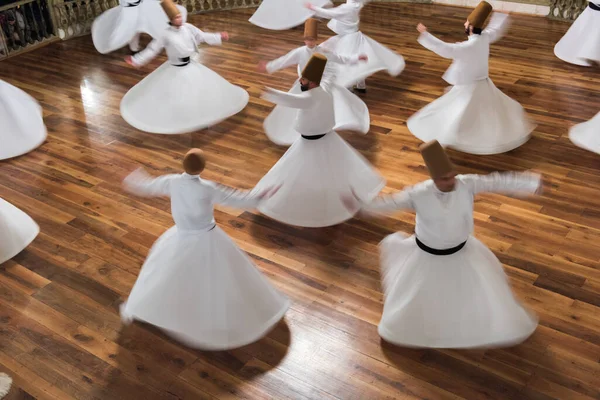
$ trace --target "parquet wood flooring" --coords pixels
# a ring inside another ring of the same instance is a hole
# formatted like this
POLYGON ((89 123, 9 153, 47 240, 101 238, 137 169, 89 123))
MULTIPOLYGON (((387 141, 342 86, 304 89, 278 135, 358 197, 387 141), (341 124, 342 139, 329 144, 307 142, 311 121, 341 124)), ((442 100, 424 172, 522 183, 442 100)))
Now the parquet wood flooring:
MULTIPOLYGON (((491 48, 490 77, 503 92, 519 101, 539 124, 531 141, 511 153, 483 157, 450 152, 462 173, 533 169, 548 175, 552 187, 543 196, 524 200, 484 194, 476 202, 476 234, 502 260, 517 295, 540 315, 540 327, 526 343, 509 349, 460 351, 402 349, 381 342, 376 329, 382 309, 377 243, 396 230, 412 231, 415 216, 407 212, 376 220, 355 219, 339 226, 322 229, 300 229, 279 224, 258 213, 218 208, 216 221, 254 260, 271 281, 294 300, 285 320, 263 340, 232 352, 194 352, 171 340, 152 327, 139 324, 122 327, 117 308, 126 297, 154 240, 172 224, 167 200, 138 198, 122 192, 120 180, 140 165, 156 174, 179 171, 182 156, 189 147, 202 147, 209 156, 205 178, 250 189, 286 150, 271 143, 262 132, 262 121, 273 106, 258 98, 265 85, 287 90, 295 78, 294 68, 269 76, 255 72, 259 59, 272 59, 302 44, 302 29, 279 32, 263 30, 246 22, 253 10, 238 10, 191 17, 191 21, 206 31, 229 31, 233 39, 222 47, 203 47, 202 62, 252 95, 245 111, 208 130, 185 135, 165 136, 142 133, 128 126, 119 114, 119 102, 126 91, 165 60, 164 54, 139 71, 124 63, 124 50, 107 56, 96 53, 89 36, 54 44, 0 63, 0 78, 27 91, 41 102, 49 132, 48 141, 33 153, 0 163, 0 196, 24 210, 40 224, 41 234, 26 250, 0 267, 0 370, 11 374, 15 382, 8 399, 383 399, 600 399, 600 157, 573 146, 567 136, 569 126, 589 119, 600 110, 600 69, 571 66, 554 57, 552 49, 569 25, 531 16, 515 16, 509 34, 491 48)), ((388 192, 427 178, 418 150, 418 141, 406 130, 406 118, 442 94, 446 85, 441 77, 449 62, 419 46, 415 26, 420 21, 443 40, 464 40, 462 24, 469 10, 440 5, 370 4, 363 11, 361 31, 405 56, 407 68, 397 79, 380 72, 367 80, 372 126, 368 135, 343 134, 388 180, 388 192)), ((331 34, 322 23, 320 30, 322 41, 331 34)))

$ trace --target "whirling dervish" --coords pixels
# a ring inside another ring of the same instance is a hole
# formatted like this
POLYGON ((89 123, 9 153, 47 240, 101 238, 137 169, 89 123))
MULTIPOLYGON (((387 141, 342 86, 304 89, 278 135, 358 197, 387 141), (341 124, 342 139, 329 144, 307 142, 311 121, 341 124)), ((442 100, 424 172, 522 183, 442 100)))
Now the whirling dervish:
POLYGON ((288 123, 293 127, 298 136, 289 149, 262 179, 256 188, 266 188, 287 182, 275 195, 261 204, 258 208, 262 213, 274 219, 287 224, 305 227, 324 227, 338 224, 352 217, 340 199, 340 194, 345 192, 349 185, 355 188, 360 197, 366 201, 376 196, 385 185, 385 181, 363 157, 334 131, 335 122, 334 99, 330 89, 335 79, 335 69, 323 54, 313 54, 302 72, 302 84, 307 90, 299 94, 288 93, 268 88, 262 97, 276 104, 296 109, 296 116, 291 118, 288 123))
POLYGON ((591 120, 572 126, 569 132, 569 137, 572 142, 579 147, 595 153, 600 154, 600 111, 591 120))
MULTIPOLYGON (((119 5, 106 11, 97 17, 92 24, 91 33, 93 43, 97 51, 103 54, 109 53, 128 45, 132 55, 141 50, 139 43, 141 33, 145 33, 154 38, 159 38, 168 28, 169 19, 160 5, 160 0, 120 0, 119 5)), ((177 6, 185 20, 187 13, 185 7, 177 6)))
POLYGON ((569 63, 582 66, 591 66, 593 62, 600 63, 600 1, 593 2, 589 0, 588 6, 572 24, 560 41, 555 45, 554 52, 558 58, 569 63))
POLYGON ((441 56, 454 60, 442 78, 452 85, 448 92, 410 117, 407 122, 408 128, 413 135, 425 142, 435 139, 444 145, 466 153, 485 155, 503 153, 519 147, 529 139, 535 127, 520 104, 503 93, 495 86, 490 78, 488 69, 490 44, 500 39, 508 27, 508 14, 494 13, 486 29, 483 29, 486 20, 492 11, 492 6, 483 0, 470 15, 464 25, 469 40, 454 44, 445 43, 429 33, 424 25, 419 24, 417 30, 421 33, 418 40, 421 45, 441 56))
POLYGON ((532 173, 495 173, 488 175, 456 175, 455 169, 438 141, 432 141, 421 146, 421 153, 432 178, 397 193, 381 196, 370 202, 363 202, 349 192, 344 201, 350 211, 393 212, 399 210, 414 210, 416 214, 415 233, 411 237, 399 232, 386 237, 380 244, 380 263, 384 296, 384 310, 378 329, 380 336, 388 342, 401 346, 435 348, 462 348, 510 346, 526 340, 537 328, 537 318, 523 307, 513 295, 506 276, 498 259, 485 245, 473 236, 474 222, 473 214, 474 196, 484 192, 519 194, 539 193, 543 187, 540 175, 532 173))
POLYGON ((358 93, 366 93, 366 87, 365 78, 379 71, 386 70, 388 74, 395 77, 405 69, 405 62, 403 57, 365 35, 359 30, 360 20, 360 12, 368 0, 346 0, 346 3, 334 8, 326 9, 309 3, 305 6, 313 11, 317 17, 331 19, 327 26, 338 35, 322 43, 321 47, 342 56, 351 56, 357 54, 364 54, 368 57, 368 61, 362 65, 341 67, 338 75, 338 83, 344 86, 353 86, 358 93))
POLYGON ((205 33, 194 26, 184 21, 181 12, 171 0, 163 0, 161 4, 171 21, 171 26, 158 38, 153 40, 144 50, 133 56, 126 59, 128 63, 137 67, 145 64, 157 56, 162 49, 166 49, 168 60, 126 93, 120 107, 122 116, 131 126, 146 132, 162 134, 178 134, 196 131, 218 123, 236 114, 245 108, 249 100, 249 95, 245 90, 230 83, 219 75, 197 61, 197 45, 204 43, 212 45, 220 45, 222 40, 228 40, 229 36, 226 32, 220 33, 205 33))
POLYGON ((43 115, 42 108, 36 100, 24 91, 0 79, 0 160, 8 159, 28 153, 41 145, 45 140, 47 136, 47 130, 43 120, 43 115))
MULTIPOLYGON (((366 62, 368 58, 364 55, 356 55, 352 57, 344 57, 328 52, 322 52, 316 42, 318 35, 317 19, 308 19, 305 24, 304 38, 305 46, 300 47, 273 61, 259 63, 259 70, 271 74, 278 70, 291 66, 296 65, 298 72, 298 78, 288 93, 298 94, 307 89, 302 83, 302 71, 313 54, 319 53, 324 54, 329 62, 340 64, 356 64, 361 61, 366 62)), ((333 130, 351 130, 365 134, 369 131, 370 121, 368 109, 364 102, 344 88, 333 83, 329 88, 333 97, 336 124, 333 130)), ((298 109, 277 105, 263 123, 266 134, 275 144, 289 146, 301 136, 289 122, 295 118, 298 109)))
POLYGON ((39 227, 30 216, 10 203, 0 198, 0 265, 23 251, 39 234, 39 227))
POLYGON ((154 243, 126 302, 121 307, 121 317, 127 323, 138 320, 152 324, 186 345, 204 350, 228 350, 249 344, 263 337, 282 319, 290 304, 289 300, 270 284, 243 251, 216 225, 213 214, 213 205, 218 204, 243 208, 254 208, 278 190, 277 186, 260 191, 243 192, 202 179, 199 175, 205 168, 206 160, 200 149, 191 149, 183 159, 184 173, 152 178, 140 169, 125 178, 124 185, 126 190, 137 195, 149 197, 164 196, 171 199, 171 210, 175 225, 168 230, 154 243))

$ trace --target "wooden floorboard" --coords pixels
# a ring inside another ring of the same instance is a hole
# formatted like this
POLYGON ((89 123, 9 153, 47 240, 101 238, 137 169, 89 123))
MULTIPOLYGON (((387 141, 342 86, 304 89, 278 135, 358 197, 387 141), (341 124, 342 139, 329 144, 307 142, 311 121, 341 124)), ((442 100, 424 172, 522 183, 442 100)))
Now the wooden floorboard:
MULTIPOLYGON (((526 145, 506 154, 483 157, 450 152, 462 172, 486 173, 496 170, 536 170, 548 175, 552 187, 541 198, 512 199, 498 195, 481 195, 475 203, 476 235, 501 258, 517 296, 538 313, 541 325, 531 338, 515 348, 471 351, 401 349, 381 342, 376 330, 383 307, 376 245, 389 233, 414 229, 414 215, 406 212, 375 220, 355 219, 339 226, 320 229, 301 229, 280 224, 256 213, 218 207, 216 220, 254 260, 263 273, 294 302, 284 321, 263 340, 232 352, 196 352, 171 340, 152 327, 140 324, 122 327, 117 306, 125 299, 154 240, 173 223, 166 199, 142 199, 123 193, 119 182, 132 170, 142 165, 156 174, 179 171, 183 153, 190 147, 203 147, 209 158, 205 178, 249 189, 272 167, 285 150, 268 141, 261 124, 273 106, 259 97, 265 85, 287 90, 296 76, 294 68, 269 76, 255 72, 258 60, 274 58, 302 44, 302 29, 279 32, 260 29, 247 22, 252 9, 193 16, 191 21, 206 31, 229 31, 233 39, 222 47, 202 47, 203 63, 250 93, 250 103, 241 113, 212 128, 191 134, 171 136, 146 134, 129 127, 120 116, 119 103, 125 92, 165 60, 164 54, 139 71, 125 65, 125 50, 102 56, 95 51, 89 36, 52 44, 0 63, 0 78, 27 91, 41 102, 49 132, 48 142, 30 154, 0 163, 0 196, 24 210, 40 224, 41 234, 26 250, 0 267, 0 370, 11 374, 15 383, 8 399, 396 399, 600 399, 600 156, 574 147, 567 136, 569 126, 592 118, 600 109, 600 69, 571 66, 554 57, 553 47, 569 26, 564 23, 531 16, 515 16, 509 34, 491 48, 490 76, 498 87, 523 105, 539 125, 526 145)), ((362 31, 406 57, 406 69, 397 79, 380 72, 367 80, 369 91, 364 98, 371 112, 371 131, 364 136, 343 132, 343 136, 378 168, 388 181, 388 192, 427 178, 418 150, 419 141, 406 130, 406 118, 442 94, 447 84, 440 78, 449 63, 417 44, 416 24, 423 21, 431 32, 448 41, 463 40, 462 24, 469 10, 435 5, 370 4, 363 10, 362 31)), ((321 24, 321 39, 332 34, 321 24)))

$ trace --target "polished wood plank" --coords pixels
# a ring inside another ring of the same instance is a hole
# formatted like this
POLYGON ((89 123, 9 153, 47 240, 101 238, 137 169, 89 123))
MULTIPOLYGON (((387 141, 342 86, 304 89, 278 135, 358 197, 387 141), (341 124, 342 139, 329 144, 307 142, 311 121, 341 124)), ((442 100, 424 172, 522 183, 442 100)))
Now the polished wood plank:
MULTIPOLYGON (((95 51, 89 36, 61 42, 1 62, 0 78, 25 90, 41 102, 49 132, 48 142, 32 153, 0 163, 0 196, 30 214, 41 226, 41 233, 27 250, 0 266, 0 369, 14 377, 14 387, 8 399, 466 399, 600 399, 600 157, 571 145, 567 128, 600 112, 600 69, 571 66, 553 57, 553 47, 568 28, 568 24, 535 17, 515 15, 508 35, 491 47, 490 76, 498 87, 525 107, 538 124, 530 143, 506 154, 485 157, 449 152, 463 173, 485 173, 497 170, 537 170, 550 178, 550 190, 534 199, 513 199, 498 195, 481 195, 475 202, 476 235, 499 256, 517 296, 540 315, 540 327, 527 342, 509 349, 459 351, 402 349, 382 342, 376 332, 383 304, 378 263, 378 242, 389 233, 414 229, 414 214, 406 212, 370 220, 355 219, 336 227, 305 229, 286 226, 256 213, 218 207, 214 215, 221 227, 251 256, 261 271, 294 301, 285 319, 268 336, 256 343, 228 352, 201 352, 186 348, 145 323, 122 327, 117 306, 125 299, 154 240, 172 224, 168 199, 137 198, 122 191, 120 181, 139 165, 157 174, 179 171, 183 153, 190 147, 203 147, 209 158, 205 178, 250 189, 286 151, 267 140, 261 125, 273 106, 259 97, 265 85, 286 90, 296 77, 293 67, 270 76, 255 72, 258 60, 275 58, 302 44, 302 28, 279 32, 263 30, 246 22, 253 10, 237 10, 190 17, 203 31, 229 30, 233 39, 221 47, 201 47, 203 63, 251 94, 247 109, 212 128, 186 135, 150 135, 128 126, 120 116, 119 103, 126 91, 166 60, 163 55, 138 71, 124 64, 125 50, 102 56, 95 51)), ((450 63, 418 45, 415 26, 420 21, 443 40, 463 41, 462 24, 469 10, 438 5, 370 4, 363 10, 362 31, 405 56, 407 68, 397 79, 380 72, 367 80, 369 91, 364 97, 372 115, 369 135, 341 134, 378 168, 388 180, 387 193, 427 178, 416 140, 406 129, 406 118, 442 94, 447 84, 440 78, 450 63)), ((332 35, 322 23, 321 40, 332 35)))

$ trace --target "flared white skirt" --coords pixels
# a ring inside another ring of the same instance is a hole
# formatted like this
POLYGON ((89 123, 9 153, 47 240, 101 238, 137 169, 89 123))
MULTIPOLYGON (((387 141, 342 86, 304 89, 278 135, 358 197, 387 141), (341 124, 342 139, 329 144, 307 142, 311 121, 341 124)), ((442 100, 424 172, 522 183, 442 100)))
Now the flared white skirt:
MULTIPOLYGON (((135 36, 140 33, 145 33, 156 39, 167 30, 169 19, 157 0, 142 0, 138 6, 133 7, 117 6, 106 11, 97 17, 92 24, 91 33, 93 43, 97 51, 102 54, 106 54, 117 50, 123 47, 132 41, 135 36)), ((187 10, 181 6, 177 6, 185 20, 187 16, 187 10)))
POLYGON ((5 82, 0 79, 0 160, 12 158, 28 153, 41 145, 45 140, 47 136, 47 130, 43 120, 43 114, 42 109, 38 102, 32 97, 20 89, 5 82))
POLYGON ((245 90, 230 83, 215 72, 196 61, 192 61, 188 65, 181 67, 173 66, 167 61, 127 92, 121 102, 121 114, 125 121, 137 129, 151 133, 164 134, 179 134, 191 132, 202 129, 218 123, 236 114, 244 109, 249 100, 249 95, 245 90))
POLYGON ((316 140, 298 139, 257 185, 258 190, 274 186, 283 185, 275 195, 257 207, 262 213, 276 220, 287 224, 304 227, 324 227, 338 224, 352 218, 353 214, 346 209, 341 200, 341 195, 348 195, 353 189, 361 200, 369 203, 385 186, 385 181, 365 158, 340 137, 336 132, 332 131, 321 138, 316 140))
POLYGON ((591 66, 593 61, 600 63, 600 11, 595 11, 588 6, 577 19, 572 24, 566 33, 555 46, 554 51, 555 55, 560 59, 569 63, 582 66, 591 66))
MULTIPOLYGON (((302 24, 308 19, 314 16, 314 12, 305 8, 306 0, 263 0, 258 8, 249 20, 249 22, 264 29, 275 30, 285 30, 293 28, 302 24)), ((332 4, 329 0, 314 0, 310 2, 316 6, 321 7, 332 4)))
POLYGON ((381 337, 390 343, 408 347, 445 348, 464 348, 509 346, 522 342, 534 332, 537 326, 537 318, 523 307, 514 297, 500 262, 490 250, 474 237, 470 237, 464 247, 455 254, 444 256, 432 255, 418 248, 414 236, 407 237, 400 232, 386 237, 380 245, 382 274, 385 297, 384 311, 378 330, 381 337))
POLYGON ((405 67, 405 63, 404 58, 400 55, 358 31, 356 32, 332 37, 321 44, 320 47, 328 50, 343 56, 368 55, 368 61, 359 63, 354 65, 339 65, 336 81, 340 86, 349 87, 358 82, 379 71, 385 70, 390 75, 395 77, 401 73, 405 67))
POLYGON ((413 135, 423 141, 437 140, 443 145, 466 153, 483 155, 503 153, 515 149, 528 141, 535 126, 527 116, 524 109, 520 104, 503 93, 488 78, 471 84, 453 86, 451 90, 416 113, 408 119, 407 124, 408 128, 413 135))
POLYGON ((144 321, 159 328, 169 335, 191 347, 207 350, 228 350, 246 345, 262 338, 282 319, 290 304, 289 300, 272 286, 250 260, 218 226, 208 232, 178 232, 177 227, 172 227, 159 238, 152 248, 126 303, 121 308, 122 318, 127 322, 134 320, 144 321))
POLYGON ((0 264, 1 264, 17 255, 23 250, 36 238, 39 233, 39 226, 25 213, 10 203, 0 198, 0 264))
POLYGON ((600 154, 600 113, 598 113, 590 120, 586 122, 578 124, 572 127, 569 132, 569 137, 572 142, 579 147, 600 154))
MULTIPOLYGON (((365 103, 358 97, 343 87, 332 85, 330 90, 332 94, 334 107, 335 120, 336 124, 333 130, 349 130, 365 134, 369 131, 370 125, 370 118, 368 109, 365 103)), ((294 122, 297 116, 298 110, 280 105, 276 105, 273 110, 264 121, 263 125, 266 135, 273 143, 283 146, 290 146, 301 137, 301 134, 294 129, 294 122)), ((288 93, 297 94, 302 93, 298 79, 288 93)))

